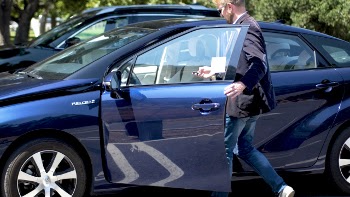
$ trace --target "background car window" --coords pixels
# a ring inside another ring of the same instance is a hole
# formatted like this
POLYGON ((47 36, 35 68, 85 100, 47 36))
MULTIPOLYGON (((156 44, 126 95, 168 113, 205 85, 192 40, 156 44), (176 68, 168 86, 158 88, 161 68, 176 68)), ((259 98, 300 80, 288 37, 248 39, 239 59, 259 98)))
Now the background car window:
POLYGON ((317 68, 315 61, 315 52, 298 37, 299 36, 285 34, 268 32, 263 33, 265 40, 268 60, 269 66, 271 71, 278 71, 295 70, 310 69, 317 68))
POLYGON ((164 19, 175 18, 187 17, 187 15, 177 15, 173 14, 175 15, 166 14, 162 15, 160 14, 158 15, 154 14, 150 14, 144 15, 141 14, 139 15, 130 16, 130 21, 131 19, 132 23, 143 22, 143 21, 156 20, 164 19))
POLYGON ((226 69, 231 56, 234 44, 237 38, 239 29, 227 29, 225 28, 220 30, 212 28, 213 29, 203 29, 192 32, 170 41, 144 53, 139 56, 132 71, 132 77, 138 79, 129 80, 131 86, 136 85, 167 84, 165 83, 183 83, 203 81, 210 81, 210 79, 204 79, 193 74, 193 72, 198 70, 199 67, 204 66, 210 66, 214 65, 218 73, 224 73, 226 69))
POLYGON ((93 11, 86 13, 84 13, 74 17, 59 25, 45 33, 34 39, 30 45, 30 47, 40 46, 53 48, 57 47, 57 46, 54 41, 64 35, 68 32, 73 30, 79 27, 79 25, 83 23, 86 20, 95 16, 98 11, 97 9, 97 11, 93 11))
POLYGON ((85 29, 76 35, 74 36, 81 40, 85 40, 92 37, 100 34, 113 29, 124 26, 128 24, 128 19, 125 17, 122 17, 118 18, 111 18, 100 21, 89 27, 85 29))
POLYGON ((319 49, 320 53, 328 59, 332 65, 342 67, 349 67, 350 57, 350 43, 341 40, 330 38, 326 38, 317 36, 309 35, 305 35, 312 43, 314 45, 319 49))
POLYGON ((63 52, 56 56, 43 61, 39 64, 34 65, 24 70, 24 72, 29 73, 33 75, 39 76, 43 79, 63 79, 68 76, 85 67, 91 63, 104 56, 130 43, 155 31, 155 30, 147 28, 147 29, 128 27, 113 30, 75 46, 70 47, 63 52))

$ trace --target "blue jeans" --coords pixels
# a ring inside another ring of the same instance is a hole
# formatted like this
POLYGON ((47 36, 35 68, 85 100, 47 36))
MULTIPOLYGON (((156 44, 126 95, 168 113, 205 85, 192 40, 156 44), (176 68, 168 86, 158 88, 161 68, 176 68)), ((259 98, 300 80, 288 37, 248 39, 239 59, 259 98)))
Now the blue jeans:
MULTIPOLYGON (((233 117, 226 115, 226 126, 224 135, 225 139, 224 138, 227 159, 228 159, 230 176, 232 176, 232 166, 233 154, 235 154, 241 159, 254 169, 264 180, 272 189, 273 193, 279 193, 286 185, 283 179, 278 175, 269 162, 265 156, 252 145, 256 123, 259 116, 255 116, 243 118, 239 118, 233 117)), ((213 192, 211 196, 220 197, 227 197, 229 193, 225 192, 213 192)))

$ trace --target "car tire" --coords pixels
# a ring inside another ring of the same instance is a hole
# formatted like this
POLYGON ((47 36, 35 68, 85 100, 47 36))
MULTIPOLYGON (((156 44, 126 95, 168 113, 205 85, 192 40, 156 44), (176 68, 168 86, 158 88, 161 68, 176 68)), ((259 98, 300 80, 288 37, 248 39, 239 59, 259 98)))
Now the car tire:
POLYGON ((330 181, 335 187, 340 189, 343 192, 350 194, 350 180, 349 182, 350 172, 350 128, 349 128, 345 130, 336 138, 336 139, 330 150, 329 155, 327 162, 327 165, 326 172, 330 181), (348 178, 349 180, 347 181, 348 178))
POLYGON ((33 140, 17 148, 15 152, 8 159, 4 166, 1 179, 1 188, 2 196, 7 197, 16 197, 23 196, 30 193, 28 196, 64 196, 64 194, 69 194, 66 196, 83 197, 86 189, 86 173, 84 164, 82 159, 72 146, 62 141, 49 138, 41 138, 39 139, 33 140))

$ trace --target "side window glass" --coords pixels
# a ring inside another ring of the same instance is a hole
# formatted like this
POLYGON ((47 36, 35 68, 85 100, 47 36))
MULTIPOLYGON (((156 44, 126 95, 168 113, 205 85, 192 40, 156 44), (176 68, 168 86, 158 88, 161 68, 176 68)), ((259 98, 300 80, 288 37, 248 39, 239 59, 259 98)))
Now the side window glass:
POLYGON ((115 20, 115 24, 114 28, 122 27, 128 25, 129 23, 128 18, 126 17, 118 17, 120 18, 116 18, 112 19, 115 20))
POLYGON ((154 15, 148 14, 150 15, 135 15, 130 17, 132 21, 132 23, 142 22, 145 21, 156 20, 172 18, 178 18, 186 16, 187 15, 180 16, 182 15, 174 15, 166 14, 162 15, 160 14, 154 15))
POLYGON ((268 59, 269 66, 271 71, 301 70, 306 69, 310 69, 317 68, 315 53, 312 49, 301 40, 298 36, 268 32, 263 33, 266 45, 266 51, 268 59))
POLYGON ((104 20, 100 21, 89 27, 85 29, 76 35, 74 36, 81 40, 85 40, 100 34, 118 27, 124 26, 128 24, 127 18, 125 17, 121 18, 111 18, 104 20))
POLYGON ((345 41, 331 38, 328 38, 311 35, 305 35, 312 43, 314 45, 318 48, 321 54, 327 58, 330 62, 332 64, 335 66, 342 67, 349 67, 350 57, 350 43, 345 41))
POLYGON ((103 33, 106 25, 107 23, 107 21, 101 21, 85 29, 76 35, 75 37, 77 37, 81 40, 85 40, 96 35, 103 33))
POLYGON ((183 83, 205 81, 209 81, 214 79, 206 79, 196 76, 193 72, 198 70, 201 66, 212 66, 217 73, 225 73, 235 43, 239 32, 239 28, 222 28, 218 30, 216 27, 211 29, 203 29, 194 31, 163 44, 138 56, 132 72, 138 80, 129 83, 130 86, 135 85, 167 84, 170 83, 183 83), (228 43, 227 37, 230 39, 228 43))
POLYGON ((347 51, 337 46, 335 46, 323 45, 323 47, 330 55, 333 59, 335 61, 338 63, 348 63, 350 62, 350 58, 349 51, 347 51))

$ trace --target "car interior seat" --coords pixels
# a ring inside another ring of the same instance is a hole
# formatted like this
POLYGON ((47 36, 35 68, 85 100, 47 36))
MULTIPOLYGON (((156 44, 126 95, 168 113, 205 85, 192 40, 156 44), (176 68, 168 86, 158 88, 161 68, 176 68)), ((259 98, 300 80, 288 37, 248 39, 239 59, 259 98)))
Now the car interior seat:
POLYGON ((292 61, 297 59, 297 57, 291 57, 290 54, 290 45, 287 43, 269 43, 266 45, 268 61, 270 68, 271 71, 278 71, 285 70, 289 64, 289 62, 293 62, 292 61))
POLYGON ((303 50, 299 55, 296 63, 295 64, 294 68, 292 69, 303 69, 314 68, 315 66, 315 64, 313 58, 312 58, 313 56, 309 54, 306 50, 303 50))
POLYGON ((190 56, 189 58, 184 65, 178 66, 179 67, 176 72, 176 73, 169 81, 170 83, 181 82, 199 81, 203 81, 204 79, 195 75, 192 74, 192 72, 196 71, 200 68, 198 67, 206 66, 210 66, 211 62, 211 58, 206 55, 206 47, 204 43, 201 39, 197 37, 193 37, 188 40, 188 51, 190 56))
POLYGON ((206 46, 204 41, 200 38, 193 38, 189 40, 188 44, 189 52, 191 56, 190 60, 188 62, 187 60, 187 65, 183 67, 183 72, 181 78, 180 76, 180 81, 182 82, 197 81, 201 81, 204 79, 202 78, 192 74, 193 71, 197 71, 200 67, 206 66, 210 66, 211 62, 211 58, 206 54, 210 53, 207 46, 206 46))

